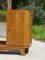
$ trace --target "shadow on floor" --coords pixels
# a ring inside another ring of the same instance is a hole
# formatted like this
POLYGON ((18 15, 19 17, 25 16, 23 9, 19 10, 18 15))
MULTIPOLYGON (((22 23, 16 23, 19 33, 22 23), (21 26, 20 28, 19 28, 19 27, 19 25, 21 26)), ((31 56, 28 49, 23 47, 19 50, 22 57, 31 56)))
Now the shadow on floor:
POLYGON ((19 51, 18 50, 14 50, 12 51, 4 52, 0 51, 0 54, 10 54, 17 55, 21 55, 19 51))

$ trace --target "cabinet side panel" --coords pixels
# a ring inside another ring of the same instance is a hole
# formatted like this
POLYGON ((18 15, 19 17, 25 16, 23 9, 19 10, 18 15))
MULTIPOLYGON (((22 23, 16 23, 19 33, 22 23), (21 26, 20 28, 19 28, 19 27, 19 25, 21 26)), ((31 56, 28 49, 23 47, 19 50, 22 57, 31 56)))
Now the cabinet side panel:
POLYGON ((25 17, 25 22, 24 35, 24 46, 29 46, 32 42, 32 19, 31 12, 27 11, 26 10, 25 17))

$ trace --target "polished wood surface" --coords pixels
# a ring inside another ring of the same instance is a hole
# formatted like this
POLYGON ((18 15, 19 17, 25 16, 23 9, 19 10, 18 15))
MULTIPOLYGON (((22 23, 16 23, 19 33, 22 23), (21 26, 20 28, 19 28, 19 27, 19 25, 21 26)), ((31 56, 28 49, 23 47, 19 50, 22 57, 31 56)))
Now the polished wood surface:
POLYGON ((6 43, 8 47, 9 45, 16 46, 29 46, 32 40, 32 15, 31 11, 23 10, 8 10, 7 15, 7 43, 6 43))

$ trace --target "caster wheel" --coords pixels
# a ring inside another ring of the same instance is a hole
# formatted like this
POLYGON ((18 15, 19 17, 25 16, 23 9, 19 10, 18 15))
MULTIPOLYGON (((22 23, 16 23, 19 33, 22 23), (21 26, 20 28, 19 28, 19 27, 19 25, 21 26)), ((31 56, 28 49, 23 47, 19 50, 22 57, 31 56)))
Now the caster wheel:
POLYGON ((27 48, 25 48, 25 54, 27 54, 29 49, 27 48))
POLYGON ((26 55, 28 52, 28 48, 24 48, 26 49, 20 49, 21 56, 22 55, 26 55))

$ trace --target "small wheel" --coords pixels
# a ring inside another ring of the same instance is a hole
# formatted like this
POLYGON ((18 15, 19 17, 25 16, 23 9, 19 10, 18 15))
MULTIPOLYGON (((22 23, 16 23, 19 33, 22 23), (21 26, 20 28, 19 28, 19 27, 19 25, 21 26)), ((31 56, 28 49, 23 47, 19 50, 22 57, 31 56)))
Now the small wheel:
POLYGON ((25 48, 25 54, 27 54, 29 49, 27 48, 25 48))
POLYGON ((28 52, 28 48, 24 48, 26 49, 20 49, 21 56, 22 55, 26 55, 28 52))

